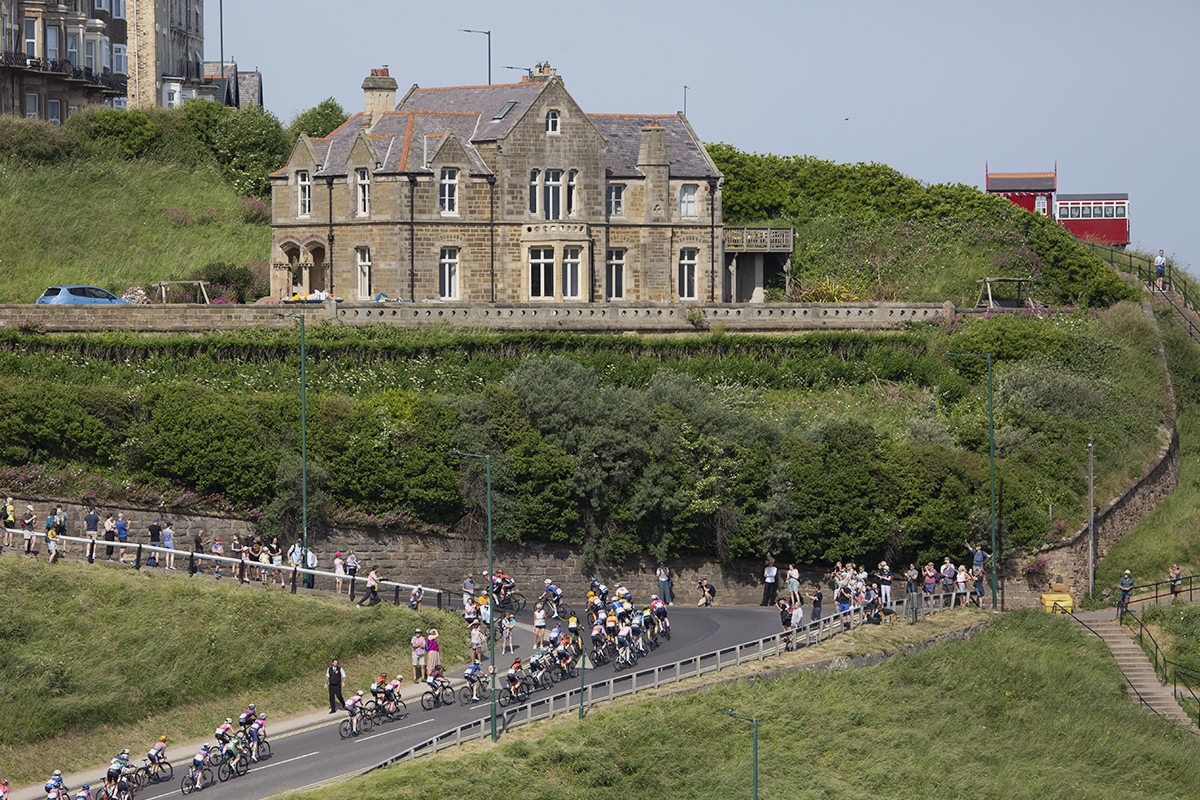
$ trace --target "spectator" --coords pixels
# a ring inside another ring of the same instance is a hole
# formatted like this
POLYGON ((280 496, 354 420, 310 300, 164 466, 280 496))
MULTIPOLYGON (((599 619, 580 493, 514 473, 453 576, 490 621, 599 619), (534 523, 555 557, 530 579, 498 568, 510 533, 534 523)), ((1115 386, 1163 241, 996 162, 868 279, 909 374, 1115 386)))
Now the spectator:
POLYGON ((16 527, 14 499, 11 497, 7 497, 3 511, 4 539, 4 547, 14 548, 13 541, 13 531, 16 527))
POLYGON ((886 561, 881 561, 878 566, 875 574, 878 582, 880 593, 880 601, 882 605, 886 606, 891 603, 891 586, 892 572, 886 561))
POLYGON ((422 629, 417 629, 414 635, 410 640, 412 659, 414 682, 419 682, 424 679, 424 672, 426 664, 427 644, 426 638, 422 634, 422 629))
POLYGON ((346 673, 339 665, 339 661, 335 657, 326 673, 325 680, 325 685, 329 692, 330 714, 335 713, 344 706, 341 689, 346 680, 346 673))
POLYGON ((421 609, 421 603, 423 599, 423 585, 416 585, 410 593, 409 604, 409 609, 419 612, 421 609))
POLYGON ((501 619, 503 645, 501 653, 515 653, 515 647, 513 646, 512 633, 515 626, 515 618, 512 612, 508 612, 501 619))
POLYGON ((94 508, 89 507, 84 517, 85 531, 85 538, 95 538, 98 536, 101 519, 94 508))
POLYGON ((118 540, 120 544, 120 551, 118 557, 118 563, 126 564, 125 557, 126 549, 128 541, 128 523, 124 518, 123 512, 118 512, 115 527, 118 540))
MULTIPOLYGON (((316 570, 319 564, 318 559, 313 549, 309 548, 307 551, 307 566, 308 570, 316 570)), ((305 573, 305 587, 311 590, 315 588, 315 575, 311 572, 305 573)))
POLYGON ((337 594, 341 595, 343 591, 343 582, 345 574, 343 554, 340 551, 335 553, 334 562, 335 586, 337 594))
POLYGON ((920 572, 916 568, 914 563, 910 563, 910 566, 905 574, 906 582, 906 595, 910 598, 914 598, 918 591, 918 584, 920 576, 920 572))
POLYGON ((161 537, 162 529, 160 517, 155 517, 148 528, 149 538, 149 542, 151 546, 161 547, 161 537))
POLYGON ((967 545, 968 549, 972 551, 972 570, 984 567, 986 559, 991 557, 991 554, 985 553, 981 545, 978 544, 974 546, 973 551, 968 541, 967 545))
POLYGON ((820 619, 822 614, 823 592, 820 585, 816 585, 813 594, 808 595, 810 600, 812 600, 812 604, 811 621, 816 621, 820 619))
POLYGON ((786 574, 786 587, 789 594, 789 600, 792 605, 796 605, 802 603, 802 597, 799 590, 799 572, 794 564, 789 564, 786 574))
POLYGON ((973 575, 975 599, 979 607, 983 609, 985 592, 984 585, 985 581, 983 567, 975 568, 973 575))
POLYGON ((697 606, 709 607, 713 604, 714 592, 712 585, 705 579, 699 579, 697 586, 701 595, 697 606))
POLYGON ((282 566, 282 558, 283 554, 282 547, 277 536, 272 538, 270 545, 266 548, 273 568, 277 574, 280 587, 284 586, 284 580, 282 566))
POLYGON ((106 517, 103 524, 104 530, 104 541, 111 543, 106 546, 105 557, 107 561, 112 562, 114 553, 114 544, 110 544, 116 540, 115 527, 115 523, 111 511, 106 517))
POLYGON ((1163 292, 1163 284, 1165 276, 1166 258, 1163 250, 1161 248, 1158 255, 1154 260, 1153 264, 1155 268, 1155 281, 1158 292, 1163 292))
POLYGON ((24 554, 27 556, 33 556, 34 528, 36 524, 37 518, 32 505, 27 505, 21 520, 24 544, 24 554))
MULTIPOLYGON (((211 554, 220 558, 224 556, 224 549, 220 537, 216 537, 211 546, 211 554)), ((221 576, 222 561, 218 560, 214 560, 214 578, 219 580, 221 576)))
POLYGON ((471 624, 470 631, 470 640, 473 658, 477 663, 483 659, 483 649, 485 641, 485 636, 481 624, 477 621, 471 624))
POLYGON ((546 612, 543 604, 539 602, 535 605, 534 612, 534 648, 543 647, 546 630, 546 612))
POLYGON ((211 544, 211 541, 204 536, 205 531, 202 528, 197 530, 193 538, 193 554, 192 558, 193 574, 204 574, 202 569, 203 563, 201 557, 205 547, 211 544))
POLYGON ((426 676, 436 668, 440 667, 440 647, 439 642, 440 634, 436 628, 429 628, 426 632, 426 649, 427 651, 426 676))
POLYGON ((778 570, 775 566, 773 559, 768 558, 767 565, 764 570, 764 588, 761 606, 775 605, 776 597, 777 587, 776 583, 778 570))
POLYGON ((969 578, 965 565, 959 565, 956 573, 955 588, 955 592, 956 604, 961 607, 965 607, 968 603, 967 590, 967 585, 969 578))
POLYGON ((790 629, 792 612, 787 600, 783 599, 779 599, 775 605, 779 611, 782 631, 786 633, 790 629))
POLYGON ((790 626, 794 629, 803 626, 803 595, 798 593, 799 601, 791 605, 791 611, 790 626))
POLYGON ((954 586, 957 576, 957 572, 949 557, 946 557, 940 571, 941 576, 942 590, 946 597, 943 601, 943 605, 953 606, 954 590, 954 586))
POLYGON ((1168 579, 1170 582, 1170 588, 1173 603, 1179 596, 1181 590, 1182 580, 1181 570, 1178 564, 1173 564, 1168 573, 1168 579))
POLYGON ((1128 609, 1128 605, 1134 584, 1130 569, 1125 571, 1118 584, 1119 595, 1118 604, 1118 616, 1121 617, 1128 609))
POLYGON ((663 603, 670 605, 672 600, 671 593, 672 583, 670 570, 665 567, 665 563, 659 562, 656 572, 656 576, 659 590, 659 596, 663 603))
POLYGON ((468 573, 462 584, 462 590, 463 594, 462 598, 464 613, 470 604, 473 604, 474 593, 476 586, 473 577, 473 573, 468 573))
POLYGON ((173 537, 174 533, 171 522, 166 522, 161 531, 163 545, 168 551, 165 556, 165 569, 171 570, 175 570, 174 561, 175 558, 173 537))
POLYGON ((936 586, 938 574, 931 561, 923 569, 923 583, 925 596, 924 599, 926 608, 930 606, 936 591, 936 586))
POLYGON ((361 608, 363 604, 371 604, 372 599, 376 603, 382 602, 378 595, 379 578, 376 567, 372 567, 368 575, 367 582, 367 592, 360 601, 356 603, 356 607, 361 608))

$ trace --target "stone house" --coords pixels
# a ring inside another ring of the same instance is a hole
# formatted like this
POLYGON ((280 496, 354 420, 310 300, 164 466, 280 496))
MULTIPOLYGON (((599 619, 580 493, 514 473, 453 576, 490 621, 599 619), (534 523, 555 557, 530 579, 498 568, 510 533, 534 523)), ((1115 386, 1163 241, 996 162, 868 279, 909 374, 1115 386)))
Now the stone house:
POLYGON ((425 89, 415 86, 396 104, 397 84, 385 68, 374 70, 364 82, 364 109, 326 138, 301 137, 285 167, 273 175, 272 296, 326 291, 351 301, 390 300, 468 303, 703 302, 728 296, 721 209, 721 175, 683 114, 657 116, 586 114, 550 66, 543 64, 517 84, 425 89))

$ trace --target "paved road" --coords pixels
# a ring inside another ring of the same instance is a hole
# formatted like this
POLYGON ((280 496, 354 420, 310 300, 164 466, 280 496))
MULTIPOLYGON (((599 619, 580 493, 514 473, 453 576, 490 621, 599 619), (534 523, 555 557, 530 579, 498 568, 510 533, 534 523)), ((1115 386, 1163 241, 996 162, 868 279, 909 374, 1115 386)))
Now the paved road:
MULTIPOLYGON (((408 718, 378 726, 371 733, 342 741, 337 730, 345 714, 328 714, 326 709, 289 720, 269 720, 273 757, 255 765, 247 775, 213 786, 194 796, 207 800, 241 800, 267 797, 287 791, 308 787, 346 775, 358 773, 447 730, 488 716, 491 708, 485 703, 464 707, 458 704, 426 712, 419 706, 420 691, 406 680, 403 695, 410 711, 408 718)), ((773 608, 745 607, 703 608, 675 604, 670 611, 673 639, 639 661, 638 671, 755 640, 780 630, 778 612, 773 608)), ((138 794, 138 800, 153 800, 180 795, 180 782, 200 741, 185 745, 174 745, 168 750, 176 771, 172 783, 149 787, 138 794)), ((532 611, 528 609, 517 617, 516 654, 524 659, 532 650, 532 611)), ((103 766, 67 778, 69 787, 76 788, 85 781, 96 785, 102 783, 103 766)), ((39 785, 12 792, 12 800, 40 800, 46 796, 39 785)), ((587 682, 604 681, 614 675, 612 664, 594 669, 588 667, 587 682)), ((503 673, 515 656, 502 654, 497 646, 498 673, 503 673)), ((456 687, 462 684, 461 667, 448 673, 456 687)), ((543 692, 533 694, 529 702, 537 702, 548 694, 543 692)), ((127 744, 114 742, 114 753, 127 744)), ((569 686, 561 683, 554 691, 565 691, 569 686)), ((408 664, 407 655, 397 661, 408 664)))

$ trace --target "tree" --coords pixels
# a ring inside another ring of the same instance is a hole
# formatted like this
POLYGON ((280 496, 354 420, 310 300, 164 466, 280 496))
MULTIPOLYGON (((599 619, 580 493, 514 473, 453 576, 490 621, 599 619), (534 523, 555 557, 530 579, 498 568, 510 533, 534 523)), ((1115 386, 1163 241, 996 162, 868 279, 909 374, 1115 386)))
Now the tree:
MULTIPOLYGON (((275 496, 263 510, 262 516, 256 525, 256 531, 266 540, 278 535, 283 541, 300 538, 303 530, 304 503, 301 456, 295 452, 285 451, 281 455, 275 477, 275 496)), ((310 526, 323 520, 329 504, 329 497, 326 491, 330 475, 320 463, 310 459, 307 468, 307 517, 310 526)))
POLYGON ((222 119, 213 136, 214 151, 227 179, 240 194, 249 197, 262 197, 269 191, 269 175, 284 165, 290 153, 290 141, 277 117, 258 105, 252 105, 231 112, 222 119))
POLYGON ((348 119, 348 115, 340 105, 332 96, 323 100, 315 106, 299 113, 288 126, 287 132, 294 143, 302 133, 315 138, 327 136, 334 130, 343 124, 348 119))

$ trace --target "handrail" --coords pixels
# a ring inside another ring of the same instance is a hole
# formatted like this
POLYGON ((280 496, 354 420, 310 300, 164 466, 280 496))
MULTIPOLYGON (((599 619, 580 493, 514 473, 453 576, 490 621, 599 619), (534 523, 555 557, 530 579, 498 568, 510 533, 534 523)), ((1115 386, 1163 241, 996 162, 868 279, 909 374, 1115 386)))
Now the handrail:
MULTIPOLYGON (((1177 269, 1169 261, 1165 268, 1164 285, 1182 297, 1183 309, 1165 292, 1162 293, 1163 298, 1170 304, 1177 318, 1186 323, 1188 334, 1200 345, 1200 327, 1192 323, 1183 312, 1184 309, 1195 311, 1200 307, 1200 291, 1188 281, 1186 272, 1177 269)), ((1132 254, 1108 246, 1080 240, 1096 256, 1115 268, 1121 263, 1128 266, 1128 271, 1136 274, 1140 282, 1151 291, 1155 289, 1152 260, 1147 257, 1132 254), (1117 256, 1124 256, 1123 263, 1117 256)))
MULTIPOLYGON (((169 554, 201 561, 211 561, 217 564, 225 563, 231 565, 231 574, 236 575, 239 568, 245 563, 247 569, 261 568, 274 572, 282 572, 291 576, 291 592, 296 593, 298 576, 310 575, 314 577, 341 578, 351 584, 366 584, 366 576, 337 575, 331 572, 285 565, 264 564, 256 561, 245 561, 227 556, 216 556, 209 553, 199 553, 189 550, 180 550, 139 543, 121 543, 116 540, 97 539, 60 535, 56 539, 61 542, 74 542, 86 545, 85 556, 89 561, 95 558, 95 550, 99 547, 119 547, 136 550, 133 567, 141 571, 143 552, 169 554)), ((426 594, 436 594, 436 608, 447 608, 456 595, 452 590, 421 585, 426 594)), ((404 589, 410 592, 416 585, 384 580, 378 581, 381 590, 385 587, 394 589, 394 604, 399 605, 408 599, 401 597, 400 590, 404 589)), ((34 538, 46 539, 45 532, 31 531, 34 538)), ((5 528, 10 532, 23 535, 26 531, 5 528)))
MULTIPOLYGON (((1176 597, 1169 592, 1172 581, 1168 579, 1133 587, 1130 591, 1131 595, 1127 605, 1141 604, 1153 601, 1154 605, 1160 605, 1163 598, 1168 598, 1173 601, 1176 597), (1149 591, 1153 592, 1153 596, 1146 596, 1149 591), (1140 592, 1143 596, 1139 597, 1133 596, 1140 592), (1167 591, 1161 591, 1162 587, 1168 587, 1167 591)), ((1189 602, 1193 601, 1200 592, 1200 588, 1197 584, 1200 574, 1179 577, 1181 582, 1186 582, 1186 589, 1181 589, 1180 596, 1186 595, 1189 602)))
MULTIPOLYGON (((1172 683, 1172 696, 1178 698, 1179 694, 1179 681, 1182 676, 1183 685, 1192 699, 1198 703, 1197 725, 1200 725, 1200 699, 1186 679, 1186 674, 1194 674, 1190 669, 1167 658, 1166 652, 1159 644, 1142 619, 1131 611, 1126 611, 1124 617, 1132 617, 1138 624, 1138 643, 1143 651, 1147 650, 1142 637, 1148 637, 1154 646, 1153 658, 1156 677, 1165 685, 1169 677, 1172 683), (1162 668, 1161 674, 1159 669, 1160 659, 1160 653, 1162 668), (1184 675, 1179 675, 1179 670, 1183 670, 1184 675), (1168 666, 1175 669, 1168 670, 1168 666)), ((1120 624, 1125 624, 1123 619, 1120 624)))
MULTIPOLYGON (((1119 662, 1114 661, 1117 666, 1130 690, 1137 696, 1139 703, 1159 716, 1166 719, 1165 715, 1144 698, 1134 685, 1132 681, 1121 667, 1119 662)), ((1052 604, 1052 610, 1057 609, 1057 613, 1064 613, 1070 616, 1077 623, 1099 638, 1103 641, 1101 634, 1057 601, 1052 604)))
MULTIPOLYGON (((813 646, 838 634, 866 624, 863 607, 852 606, 849 610, 753 641, 724 648, 656 667, 615 674, 605 680, 545 696, 533 698, 521 707, 499 712, 503 730, 578 709, 581 704, 588 706, 725 669, 779 655, 795 647, 813 646)), ((418 743, 374 766, 364 770, 363 774, 396 763, 435 753, 439 750, 490 735, 489 717, 483 717, 438 734, 418 743)), ((925 608, 925 614, 950 609, 955 593, 933 594, 933 606, 925 608)), ((898 606, 908 604, 908 599, 889 602, 886 606, 895 613, 898 606)))

